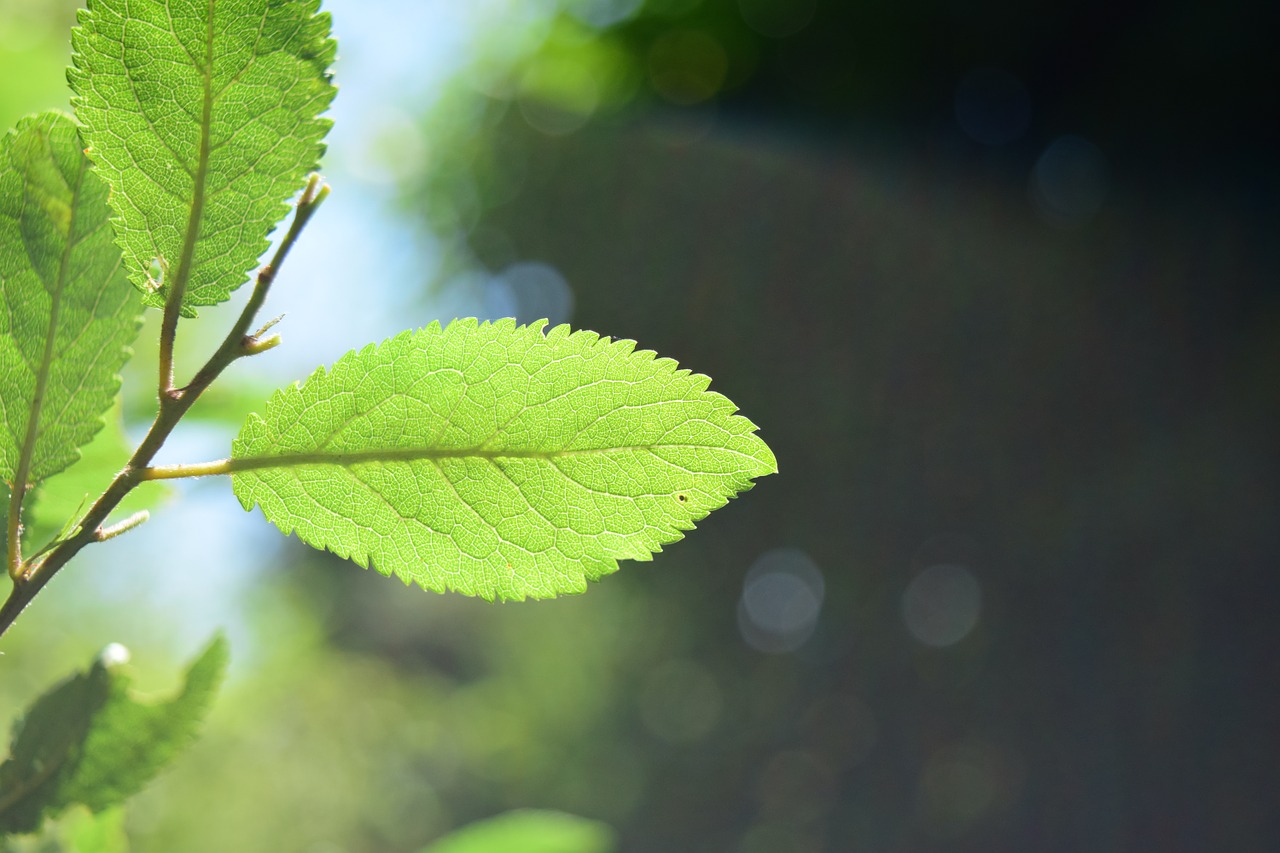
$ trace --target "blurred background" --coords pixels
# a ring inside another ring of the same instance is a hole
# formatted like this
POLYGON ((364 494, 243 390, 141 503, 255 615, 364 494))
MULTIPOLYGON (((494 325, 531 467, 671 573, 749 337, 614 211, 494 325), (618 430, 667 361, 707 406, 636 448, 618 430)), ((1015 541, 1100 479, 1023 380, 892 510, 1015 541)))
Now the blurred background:
MULTIPOLYGON (((579 598, 504 606, 417 591, 302 546, 238 507, 224 481, 181 484, 144 528, 89 552, 46 591, 3 642, 0 717, 10 719, 40 691, 114 640, 132 648, 142 688, 161 690, 215 628, 230 633, 235 665, 202 740, 130 807, 129 828, 140 851, 413 851, 451 827, 516 806, 559 808, 609 822, 625 851, 1265 851, 1278 847, 1280 507, 1280 186, 1275 6, 1243 0, 1048 4, 858 0, 326 0, 341 48, 326 175, 335 191, 291 258, 270 303, 287 345, 235 368, 165 454, 169 463, 221 458, 244 412, 352 347, 452 316, 543 318, 632 339, 705 374, 759 426, 781 468, 649 564, 629 564, 579 598)), ((0 0, 0 119, 64 104, 73 2, 0 0)), ((153 414, 154 317, 127 377, 124 426, 135 433, 153 414)), ((238 306, 183 326, 182 353, 193 370, 238 306)))

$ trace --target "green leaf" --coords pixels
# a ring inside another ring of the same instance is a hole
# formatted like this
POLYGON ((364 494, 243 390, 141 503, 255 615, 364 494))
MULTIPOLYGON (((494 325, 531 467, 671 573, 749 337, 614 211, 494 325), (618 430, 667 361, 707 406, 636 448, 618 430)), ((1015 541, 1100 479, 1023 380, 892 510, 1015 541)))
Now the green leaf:
MULTIPOLYGON (((96 497, 104 491, 128 460, 132 450, 125 434, 118 403, 104 417, 106 425, 81 451, 81 459, 69 468, 45 481, 30 495, 24 510, 24 542, 30 547, 45 546, 71 522, 78 521, 96 497)), ((163 482, 141 483, 126 495, 105 525, 143 509, 150 509, 165 499, 172 492, 163 482)))
POLYGON ((646 560, 759 477, 777 471, 773 454, 726 397, 706 390, 709 379, 621 342, 561 326, 543 332, 545 322, 519 328, 512 319, 491 324, 462 319, 443 329, 437 324, 346 354, 328 371, 319 369, 303 384, 275 393, 262 416, 250 416, 234 443, 230 467, 235 493, 247 510, 257 503, 270 521, 308 543, 430 589, 506 599, 543 598, 585 590, 586 584, 616 570, 618 559, 646 560))
POLYGON ((144 291, 146 304, 161 308, 168 288, 180 282, 185 315, 194 315, 194 306, 218 304, 240 286, 268 245, 267 235, 286 212, 286 200, 302 186, 306 174, 317 166, 330 121, 318 118, 336 93, 328 78, 337 45, 329 38, 330 16, 316 13, 320 0, 90 0, 73 35, 73 66, 67 74, 75 95, 72 101, 94 160, 111 186, 115 223, 131 281, 144 291), (165 273, 159 283, 149 277, 154 265, 165 273))
POLYGON ((188 669, 182 691, 173 699, 165 703, 151 704, 135 701, 129 694, 130 679, 121 673, 112 679, 109 700, 93 720, 84 743, 82 758, 62 788, 55 805, 82 803, 95 812, 118 804, 138 791, 196 737, 199 726, 211 706, 226 669, 230 653, 225 639, 218 635, 188 669))
POLYGON ((9 759, 0 767, 0 833, 33 831, 38 828, 47 808, 57 797, 63 779, 71 774, 82 753, 83 744, 94 716, 100 711, 110 695, 110 676, 107 668, 100 659, 88 672, 75 675, 39 698, 15 726, 9 759))
POLYGON ((22 120, 0 143, 0 389, 0 479, 20 490, 63 469, 78 459, 78 450, 103 426, 102 415, 110 406, 120 385, 119 370, 131 354, 129 347, 140 328, 138 296, 127 284, 108 222, 107 187, 90 168, 73 120, 64 115, 48 113, 22 120))
POLYGON ((172 700, 156 704, 142 703, 129 696, 130 680, 119 664, 117 646, 104 653, 87 672, 72 677, 38 699, 15 728, 10 758, 0 768, 0 833, 34 831, 45 814, 54 814, 72 805, 81 803, 96 813, 116 805, 139 790, 192 739, 211 704, 226 667, 228 654, 225 640, 218 636, 188 669, 183 690, 172 700))
POLYGON ((424 849, 421 853, 543 853, 607 853, 615 848, 614 832, 605 824, 561 812, 534 810, 517 810, 471 824, 440 839, 424 849))

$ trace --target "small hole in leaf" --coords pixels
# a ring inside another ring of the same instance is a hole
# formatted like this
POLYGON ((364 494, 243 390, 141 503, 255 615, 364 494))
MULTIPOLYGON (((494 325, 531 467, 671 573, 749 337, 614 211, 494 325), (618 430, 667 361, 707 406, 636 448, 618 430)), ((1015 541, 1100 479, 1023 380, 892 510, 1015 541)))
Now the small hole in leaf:
POLYGON ((677 500, 682 503, 688 502, 688 496, 684 493, 678 493, 677 496, 677 500))
POLYGON ((167 271, 167 264, 162 257, 157 257, 153 259, 148 268, 146 287, 152 292, 160 291, 164 284, 165 274, 167 271))

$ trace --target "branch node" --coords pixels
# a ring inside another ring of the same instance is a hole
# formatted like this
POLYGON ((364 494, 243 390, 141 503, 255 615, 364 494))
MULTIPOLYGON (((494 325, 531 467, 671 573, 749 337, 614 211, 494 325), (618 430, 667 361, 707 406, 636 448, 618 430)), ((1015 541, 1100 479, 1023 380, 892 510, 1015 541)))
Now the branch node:
POLYGON ((248 356, 256 355, 267 351, 276 347, 283 341, 279 334, 273 334, 266 338, 260 339, 255 335, 244 336, 241 343, 242 354, 248 356))
POLYGON ((323 178, 317 173, 312 172, 308 177, 307 182, 297 204, 299 208, 317 205, 329 194, 329 185, 322 184, 323 178))

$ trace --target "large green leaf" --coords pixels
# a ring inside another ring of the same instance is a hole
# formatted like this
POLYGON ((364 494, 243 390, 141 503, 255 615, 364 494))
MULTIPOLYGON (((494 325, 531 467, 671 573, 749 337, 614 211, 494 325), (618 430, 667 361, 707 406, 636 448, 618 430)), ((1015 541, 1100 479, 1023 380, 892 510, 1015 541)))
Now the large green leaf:
POLYGON ((544 334, 543 323, 518 328, 512 319, 490 324, 463 319, 443 329, 437 324, 346 355, 331 368, 271 397, 263 416, 251 415, 233 444, 233 489, 247 510, 257 503, 269 520, 311 544, 433 590, 450 589, 491 599, 543 598, 585 590, 586 583, 616 570, 617 559, 645 559, 776 466, 773 455, 727 398, 706 390, 709 380, 623 342, 559 326, 544 334))
POLYGON ((470 824, 438 840, 424 849, 422 853, 607 853, 615 847, 614 832, 606 824, 560 812, 540 810, 517 810, 470 824))
POLYGON ((194 314, 193 306, 218 304, 239 287, 268 245, 266 236, 286 212, 286 202, 318 162, 330 121, 318 118, 334 96, 328 70, 336 51, 327 14, 317 14, 319 0, 90 0, 73 35, 73 66, 68 75, 75 94, 73 102, 93 159, 111 185, 116 227, 131 281, 144 291, 147 304, 161 307, 167 287, 184 280, 184 314, 194 314), (165 271, 158 290, 149 275, 157 268, 165 271))
POLYGON ((64 469, 78 458, 78 449, 98 431, 120 385, 119 371, 131 353, 128 347, 138 332, 140 308, 136 293, 128 286, 108 222, 107 187, 91 170, 73 121, 65 115, 50 113, 25 119, 0 142, 0 389, 0 479, 22 488, 64 469))
POLYGON ((225 640, 218 636, 188 669, 183 689, 173 700, 156 704, 139 702, 129 695, 130 680, 114 651, 105 652, 88 671, 72 677, 38 699, 15 728, 10 758, 0 767, 0 833, 34 831, 45 814, 54 814, 76 803, 98 812, 116 805, 142 788, 181 749, 191 741, 210 706, 225 670, 228 654, 225 640))

